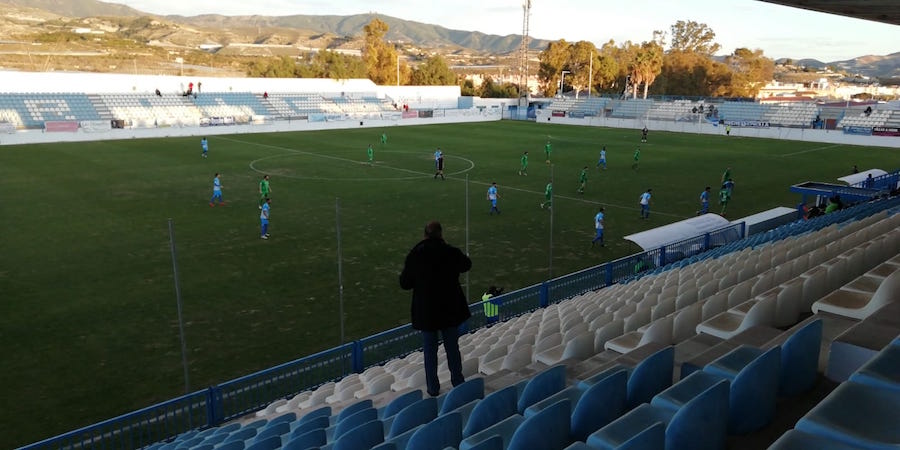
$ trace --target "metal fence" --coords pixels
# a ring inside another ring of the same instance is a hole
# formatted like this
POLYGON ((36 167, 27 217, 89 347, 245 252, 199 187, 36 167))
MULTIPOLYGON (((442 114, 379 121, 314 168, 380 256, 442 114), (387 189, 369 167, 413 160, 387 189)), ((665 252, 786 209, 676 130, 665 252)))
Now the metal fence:
MULTIPOLYGON (((408 324, 366 338, 252 374, 93 425, 23 447, 28 450, 61 449, 133 449, 169 439, 189 430, 211 427, 258 410, 277 400, 291 397, 299 393, 421 349, 421 339, 418 332, 408 324)), ((745 237, 746 230, 743 222, 685 240, 606 263, 495 297, 494 301, 500 304, 500 321, 506 320, 580 294, 637 278, 672 263, 689 258, 695 258, 707 251, 735 243, 745 237)), ((461 331, 470 332, 484 327, 486 323, 482 301, 469 305, 472 316, 461 331)), ((799 226, 794 232, 809 231, 799 226)))
POLYGON ((172 437, 191 429, 207 427, 211 422, 209 415, 211 411, 210 404, 211 388, 183 396, 70 432, 23 447, 27 449, 54 449, 58 450, 69 449, 107 449, 112 450, 141 448, 172 437))
POLYGON ((854 184, 851 186, 857 188, 876 189, 882 191, 891 191, 900 187, 900 170, 895 170, 895 171, 874 177, 870 180, 864 180, 854 184))

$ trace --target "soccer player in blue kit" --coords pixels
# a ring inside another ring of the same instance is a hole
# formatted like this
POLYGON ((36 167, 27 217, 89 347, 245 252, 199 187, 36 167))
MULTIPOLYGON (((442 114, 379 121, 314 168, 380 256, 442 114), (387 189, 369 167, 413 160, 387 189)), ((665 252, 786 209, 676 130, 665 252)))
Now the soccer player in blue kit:
POLYGON ((492 185, 488 188, 487 193, 487 198, 491 203, 491 208, 488 214, 492 215, 495 212, 500 215, 500 211, 497 207, 497 203, 499 196, 497 187, 496 182, 492 182, 492 185))

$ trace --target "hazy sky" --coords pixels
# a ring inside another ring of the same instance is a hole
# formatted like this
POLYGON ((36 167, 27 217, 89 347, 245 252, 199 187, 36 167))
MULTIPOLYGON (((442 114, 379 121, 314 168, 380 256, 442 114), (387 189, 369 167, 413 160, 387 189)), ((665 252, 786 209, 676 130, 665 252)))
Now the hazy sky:
MULTIPOLYGON (((842 60, 869 54, 884 55, 900 51, 900 27, 770 4, 754 0, 625 0, 533 0, 530 36, 543 39, 590 40, 599 46, 607 40, 640 42, 652 38, 652 30, 666 30, 677 20, 694 20, 708 25, 715 31, 723 53, 729 53, 738 47, 761 48, 768 57, 813 58, 826 61, 842 60)), ((142 11, 164 15, 169 14, 192 15, 211 13, 230 15, 344 15, 371 12, 462 30, 504 35, 522 33, 522 0, 456 0, 446 1, 424 0, 220 0, 105 0, 131 6, 142 11)))

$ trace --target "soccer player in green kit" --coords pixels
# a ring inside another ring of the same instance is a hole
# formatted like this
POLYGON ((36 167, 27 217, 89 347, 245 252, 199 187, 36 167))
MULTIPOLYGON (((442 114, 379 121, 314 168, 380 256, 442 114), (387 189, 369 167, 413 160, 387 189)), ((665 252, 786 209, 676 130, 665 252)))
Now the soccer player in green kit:
POLYGON ((261 210, 266 200, 271 192, 269 178, 270 178, 268 174, 265 174, 259 184, 259 193, 260 197, 259 202, 259 209, 261 210))
POLYGON ((637 170, 640 157, 640 148, 638 147, 635 151, 634 153, 633 160, 634 161, 632 167, 633 170, 637 170))
POLYGON ((552 150, 551 142, 548 140, 545 146, 546 161, 547 165, 551 163, 550 157, 552 150))
POLYGON ((579 178, 580 186, 578 190, 579 195, 580 194, 584 194, 585 187, 587 179, 588 167, 589 166, 584 166, 583 170, 582 170, 579 178))
POLYGON ((731 197, 731 195, 727 187, 723 184, 721 189, 719 193, 719 199, 721 206, 722 204, 720 215, 725 217, 727 207, 731 197))
POLYGON ((381 143, 382 145, 386 145, 387 141, 387 137, 386 133, 382 133, 381 138, 381 143))
POLYGON ((521 175, 527 176, 528 157, 528 153, 526 150, 521 158, 521 167, 518 173, 521 175))
POLYGON ((545 191, 545 202, 542 202, 540 205, 542 209, 547 208, 552 208, 552 199, 553 193, 552 182, 552 178, 546 186, 545 191))
POLYGON ((367 151, 368 161, 369 165, 373 165, 374 161, 374 150, 372 144, 369 144, 367 151))

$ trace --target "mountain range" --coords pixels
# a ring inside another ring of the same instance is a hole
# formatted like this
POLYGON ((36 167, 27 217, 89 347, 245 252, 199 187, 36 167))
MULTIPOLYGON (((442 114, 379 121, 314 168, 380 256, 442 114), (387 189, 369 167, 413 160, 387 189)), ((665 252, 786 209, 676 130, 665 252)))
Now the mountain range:
MULTIPOLYGON (((259 35, 254 43, 285 43, 295 39, 294 35, 299 32, 305 33, 309 36, 328 35, 351 38, 360 36, 364 26, 376 17, 388 24, 389 31, 386 37, 391 41, 450 53, 464 51, 484 55, 505 55, 517 51, 521 43, 521 35, 500 36, 473 31, 453 30, 437 25, 421 23, 388 16, 372 14, 361 14, 345 16, 319 16, 307 15, 273 16, 256 15, 250 16, 228 16, 211 14, 192 16, 154 16, 127 6, 95 0, 0 0, 0 7, 4 4, 30 10, 39 10, 62 17, 86 18, 91 17, 131 17, 152 16, 198 30, 209 30, 212 37, 224 30, 255 29, 259 35), (280 30, 285 36, 276 36, 280 30)), ((824 62, 813 59, 793 59, 794 65, 819 68, 834 67, 849 73, 882 78, 900 77, 900 52, 887 55, 867 55, 847 60, 824 62)), ((529 42, 529 48, 536 51, 543 50, 549 44, 549 40, 532 38, 529 42)))
MULTIPOLYGON (((302 30, 315 34, 329 33, 339 36, 360 36, 364 26, 377 17, 389 26, 387 40, 429 48, 456 49, 467 49, 477 53, 499 55, 517 51, 521 44, 521 35, 510 35, 502 36, 473 31, 453 30, 441 26, 416 22, 378 14, 361 14, 345 16, 323 15, 259 16, 230 16, 206 14, 194 16, 167 15, 160 18, 196 28, 219 29, 245 28, 302 30)), ((126 6, 94 0, 0 0, 0 4, 43 10, 62 16, 79 18, 94 17, 128 17, 155 16, 126 6)), ((531 38, 528 47, 533 50, 543 50, 551 41, 531 38)))
MULTIPOLYGON (((871 77, 882 78, 896 78, 900 77, 900 52, 896 52, 888 55, 867 55, 858 57, 851 59, 828 62, 824 62, 814 59, 806 59, 790 60, 793 65, 820 69, 831 67, 852 74, 858 74, 871 77)), ((782 64, 789 61, 787 58, 777 59, 776 63, 782 64)))

